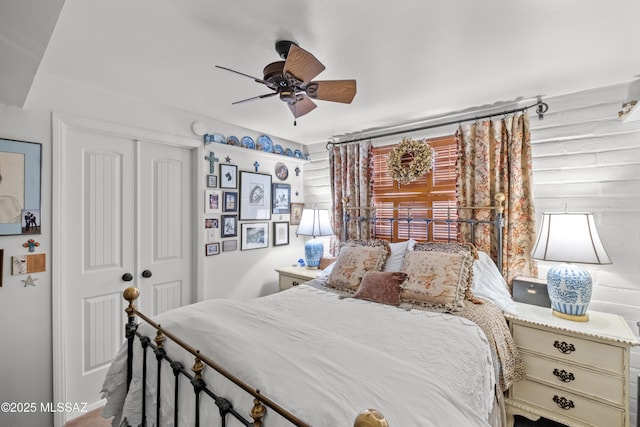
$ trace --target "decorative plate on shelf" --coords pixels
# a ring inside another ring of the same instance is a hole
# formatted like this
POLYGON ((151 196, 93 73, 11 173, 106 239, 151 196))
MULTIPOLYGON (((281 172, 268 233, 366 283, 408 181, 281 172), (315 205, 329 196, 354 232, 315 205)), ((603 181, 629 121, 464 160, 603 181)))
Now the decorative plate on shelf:
POLYGON ((278 144, 277 143, 274 147, 274 153, 276 154, 280 154, 280 155, 284 154, 284 150, 282 146, 278 144))
POLYGON ((302 159, 303 157, 302 152, 298 149, 297 148, 294 152, 294 157, 299 158, 297 159, 302 159))
POLYGON ((265 135, 261 135, 258 139, 258 144, 259 148, 260 146, 262 147, 262 151, 269 152, 273 152, 273 145, 272 141, 269 136, 265 135))
POLYGON ((285 151, 285 155, 291 157, 293 157, 293 152, 290 148, 286 148, 285 151))
POLYGON ((255 149, 255 144, 254 140, 250 137, 248 136, 244 136, 241 141, 241 146, 245 148, 252 149, 252 150, 255 149))
POLYGON ((215 133, 213 136, 213 142, 225 144, 226 140, 225 136, 219 133, 215 133))
POLYGON ((227 137, 227 145, 238 146, 240 145, 240 143, 239 139, 235 136, 231 136, 227 137))
POLYGON ((289 172, 287 167, 284 163, 278 162, 275 166, 275 173, 278 178, 283 181, 287 179, 288 177, 289 172))

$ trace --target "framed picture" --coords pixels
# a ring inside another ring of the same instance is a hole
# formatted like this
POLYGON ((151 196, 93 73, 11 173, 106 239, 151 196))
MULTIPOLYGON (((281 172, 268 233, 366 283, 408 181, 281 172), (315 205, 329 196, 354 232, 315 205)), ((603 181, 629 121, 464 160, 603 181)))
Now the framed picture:
POLYGON ((236 251, 237 249, 237 240, 225 240, 223 241, 222 242, 222 250, 223 252, 236 251))
POLYGON ((262 223, 245 223, 241 224, 242 229, 241 236, 241 250, 247 250, 263 248, 267 248, 269 245, 269 229, 267 221, 262 223))
POLYGON ((220 244, 218 243, 209 243, 205 245, 205 252, 206 256, 216 255, 220 253, 220 244))
POLYGON ((262 220, 271 218, 271 175, 246 171, 240 171, 240 220, 262 220))
POLYGON ((219 175, 220 179, 219 186, 221 188, 229 188, 233 189, 237 188, 237 166, 231 164, 221 163, 219 167, 219 175))
POLYGON ((14 140, 0 139, 0 175, 2 186, 0 193, 0 235, 39 234, 41 225, 40 220, 41 196, 41 154, 42 148, 41 144, 14 140))
POLYGON ((274 183, 272 187, 272 212, 275 214, 286 214, 290 213, 290 208, 291 188, 289 184, 274 183))
POLYGON ((299 225, 304 205, 303 203, 291 203, 290 218, 290 224, 293 225, 299 225))
POLYGON ((238 225, 237 215, 221 215, 221 229, 220 233, 222 238, 229 237, 237 237, 237 223, 238 225))
POLYGON ((221 195, 219 191, 211 190, 205 190, 205 213, 220 213, 222 205, 221 195))
POLYGON ((289 222, 273 222, 273 246, 288 245, 289 243, 289 222))
POLYGON ((237 212, 238 208, 237 195, 239 194, 236 192, 232 192, 225 191, 223 194, 223 199, 222 212, 237 212))
POLYGON ((207 187, 212 188, 218 187, 217 186, 217 176, 215 175, 207 175, 207 187))

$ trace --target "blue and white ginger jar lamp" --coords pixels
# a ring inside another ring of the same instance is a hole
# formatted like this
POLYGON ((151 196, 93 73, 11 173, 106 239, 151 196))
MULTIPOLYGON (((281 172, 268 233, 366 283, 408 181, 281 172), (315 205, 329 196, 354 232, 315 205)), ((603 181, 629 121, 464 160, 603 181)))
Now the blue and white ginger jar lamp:
POLYGON ((320 264, 320 260, 324 252, 323 242, 315 237, 322 236, 329 236, 334 234, 333 230, 330 223, 329 215, 329 211, 325 209, 303 209, 299 226, 295 235, 312 236, 312 238, 305 243, 305 258, 307 269, 317 269, 320 264))

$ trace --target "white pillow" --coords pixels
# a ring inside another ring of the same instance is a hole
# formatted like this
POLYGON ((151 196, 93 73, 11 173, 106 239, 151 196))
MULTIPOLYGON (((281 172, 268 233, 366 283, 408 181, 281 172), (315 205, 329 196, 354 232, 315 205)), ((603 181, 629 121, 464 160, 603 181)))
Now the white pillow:
POLYGON ((499 308, 508 313, 512 314, 516 314, 515 304, 509 292, 507 283, 499 271, 497 267, 489 255, 482 251, 478 251, 478 257, 473 264, 473 279, 472 286, 473 294, 478 297, 485 298, 494 302, 499 308))
POLYGON ((391 253, 387 259, 384 269, 385 272, 391 272, 400 271, 403 265, 406 252, 408 247, 409 241, 403 241, 405 242, 391 243, 389 245, 391 253))

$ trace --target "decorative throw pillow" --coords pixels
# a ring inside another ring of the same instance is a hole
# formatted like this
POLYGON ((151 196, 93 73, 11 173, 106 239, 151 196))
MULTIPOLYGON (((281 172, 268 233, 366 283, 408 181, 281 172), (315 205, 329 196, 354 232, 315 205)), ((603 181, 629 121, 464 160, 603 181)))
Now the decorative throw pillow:
MULTIPOLYGON (((426 242, 422 243, 416 243, 414 247, 414 251, 433 251, 450 253, 469 252, 473 256, 473 260, 478 259, 478 252, 476 247, 472 243, 449 242, 426 242)), ((465 289, 465 298, 475 303, 482 303, 473 296, 473 269, 471 269, 469 276, 467 285, 465 289)))
POLYGON ((408 249, 409 241, 403 241, 405 242, 390 243, 389 245, 390 253, 387 259, 385 264, 384 271, 390 272, 399 271, 402 267, 404 261, 404 257, 408 249))
POLYGON ((468 252, 463 251, 456 253, 429 251, 411 251, 406 254, 402 272, 407 273, 408 278, 403 287, 400 295, 402 303, 407 303, 453 311, 458 311, 464 309, 465 292, 473 264, 473 256, 468 252))
POLYGON ((388 253, 388 243, 378 246, 362 245, 352 242, 347 242, 341 246, 340 252, 333 268, 328 278, 327 286, 346 291, 353 292, 357 291, 363 276, 368 271, 380 271, 384 266, 388 253))
POLYGON ((376 272, 368 271, 364 276, 356 293, 353 298, 361 299, 384 304, 398 306, 400 303, 400 298, 401 286, 407 278, 407 274, 399 271, 393 272, 376 272))

